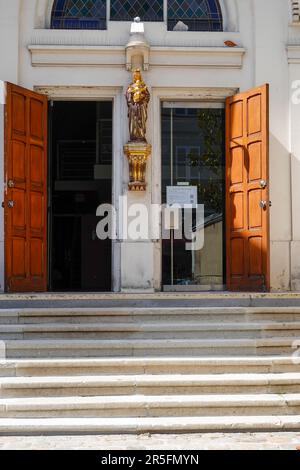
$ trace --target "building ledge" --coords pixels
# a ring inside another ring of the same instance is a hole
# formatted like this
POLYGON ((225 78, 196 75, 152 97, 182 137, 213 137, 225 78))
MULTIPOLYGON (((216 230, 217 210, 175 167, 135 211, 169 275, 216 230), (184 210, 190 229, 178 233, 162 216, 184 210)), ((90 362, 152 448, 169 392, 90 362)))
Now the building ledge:
MULTIPOLYGON (((42 67, 95 66, 100 67, 105 66, 126 67, 126 62, 125 47, 117 46, 104 46, 46 45, 29 45, 28 48, 31 54, 31 62, 33 67, 42 67)), ((241 47, 198 47, 156 46, 151 48, 150 55, 150 67, 179 67, 183 66, 190 67, 229 68, 242 68, 243 64, 243 57, 246 51, 241 47)))
POLYGON ((288 63, 291 64, 300 64, 300 45, 288 45, 287 48, 288 63))

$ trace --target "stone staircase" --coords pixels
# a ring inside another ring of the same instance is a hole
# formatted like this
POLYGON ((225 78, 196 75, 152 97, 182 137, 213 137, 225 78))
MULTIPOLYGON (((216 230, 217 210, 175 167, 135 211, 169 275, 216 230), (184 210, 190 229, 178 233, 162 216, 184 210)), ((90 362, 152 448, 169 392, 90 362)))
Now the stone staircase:
POLYGON ((300 347, 300 307, 290 306, 286 307, 262 306, 256 307, 218 306, 196 307, 188 306, 172 307, 77 307, 9 308, 0 310, 0 353, 7 355, 5 360, 0 360, 0 434, 130 433, 145 432, 191 432, 251 430, 300 430, 300 354, 295 354, 300 347))

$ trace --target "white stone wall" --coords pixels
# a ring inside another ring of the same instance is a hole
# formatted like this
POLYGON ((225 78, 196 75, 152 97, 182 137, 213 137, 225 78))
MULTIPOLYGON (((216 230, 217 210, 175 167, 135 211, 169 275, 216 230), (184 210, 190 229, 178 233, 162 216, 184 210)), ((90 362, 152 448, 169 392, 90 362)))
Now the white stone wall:
MULTIPOLYGON (((300 289, 300 163, 300 133, 297 128, 300 121, 300 105, 291 106, 291 86, 294 81, 300 78, 300 53, 298 63, 288 63, 287 45, 300 45, 300 28, 297 22, 294 3, 289 0, 222 0, 225 31, 220 33, 167 32, 165 24, 145 23, 145 35, 151 47, 149 71, 144 74, 153 96, 162 97, 168 94, 190 98, 207 96, 215 90, 222 89, 224 97, 229 90, 245 90, 264 83, 270 83, 270 181, 272 206, 271 213, 271 284, 273 290, 300 289), (232 40, 239 46, 236 50, 224 48, 224 40, 232 40)), ((128 169, 121 149, 128 139, 124 90, 131 78, 125 67, 125 46, 129 38, 130 23, 108 22, 108 31, 54 31, 48 29, 52 0, 0 0, 0 79, 14 82, 28 88, 48 87, 50 93, 59 95, 61 86, 74 87, 74 98, 78 98, 81 86, 83 98, 97 88, 97 95, 107 95, 109 87, 115 87, 119 90, 113 99, 119 102, 119 111, 115 123, 119 123, 114 133, 115 161, 115 173, 114 192, 115 196, 127 193, 128 169)), ((116 289, 159 289, 161 272, 160 259, 160 243, 154 240, 147 243, 117 243, 114 255, 114 280, 116 289)), ((160 149, 156 142, 159 137, 160 108, 154 98, 150 103, 148 136, 153 148, 147 175, 149 185, 146 195, 130 195, 131 201, 160 202, 160 149)), ((0 272, 3 272, 3 261, 1 257, 0 272)))
POLYGON ((285 46, 288 40, 289 12, 285 2, 278 0, 266 0, 262 2, 255 0, 254 4, 255 24, 255 49, 254 54, 255 86, 268 81, 270 85, 270 197, 272 202, 271 217, 271 285, 274 290, 288 290, 290 286, 290 249, 292 236, 291 229, 291 177, 289 131, 290 121, 289 83, 286 51, 285 46))

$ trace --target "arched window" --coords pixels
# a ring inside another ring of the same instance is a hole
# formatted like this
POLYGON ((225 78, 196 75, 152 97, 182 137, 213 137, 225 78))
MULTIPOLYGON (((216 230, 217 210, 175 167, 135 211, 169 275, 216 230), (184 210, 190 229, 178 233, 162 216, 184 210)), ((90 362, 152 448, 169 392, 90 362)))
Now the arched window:
POLYGON ((54 0, 51 19, 51 29, 106 29, 106 0, 54 0))
POLYGON ((178 30, 201 31, 222 31, 223 27, 222 14, 219 2, 218 0, 168 0, 168 30, 178 30))
POLYGON ((164 20, 163 4, 163 0, 111 0, 111 8, 110 19, 113 21, 132 21, 136 17, 140 17, 142 21, 151 21, 155 22, 164 20))

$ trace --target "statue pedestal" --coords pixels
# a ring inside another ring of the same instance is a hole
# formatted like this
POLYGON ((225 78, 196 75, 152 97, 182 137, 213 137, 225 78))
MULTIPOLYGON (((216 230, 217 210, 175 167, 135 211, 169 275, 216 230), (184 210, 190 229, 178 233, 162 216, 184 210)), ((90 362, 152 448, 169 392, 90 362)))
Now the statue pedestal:
POLYGON ((152 146, 145 142, 130 142, 124 146, 124 152, 128 159, 129 163, 130 182, 128 186, 130 191, 145 191, 147 186, 146 180, 146 176, 147 160, 150 155, 152 150, 152 146))

